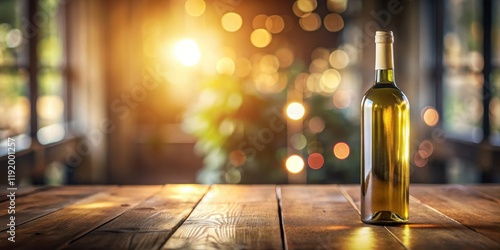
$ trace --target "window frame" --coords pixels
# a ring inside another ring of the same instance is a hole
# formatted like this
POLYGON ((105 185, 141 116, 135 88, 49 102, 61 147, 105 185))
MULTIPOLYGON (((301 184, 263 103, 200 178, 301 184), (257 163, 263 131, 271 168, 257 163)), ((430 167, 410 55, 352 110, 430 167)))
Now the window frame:
MULTIPOLYGON (((499 166, 495 166, 495 162, 500 162, 500 145, 495 145, 491 143, 490 106, 493 91, 492 88, 494 80, 491 73, 496 69, 500 69, 500 65, 494 65, 492 56, 493 50, 492 46, 493 20, 493 0, 482 0, 480 4, 482 5, 482 17, 481 22, 483 29, 482 52, 484 63, 483 69, 480 73, 484 79, 484 83, 482 89, 482 99, 483 111, 481 130, 482 128, 482 137, 481 142, 477 143, 453 137, 448 137, 445 146, 450 148, 458 158, 474 163, 480 168, 481 176, 481 182, 496 182, 500 176, 500 170, 499 166)), ((443 64, 444 46, 444 37, 445 33, 444 26, 444 17, 447 13, 445 9, 445 1, 432 1, 431 11, 433 20, 436 24, 434 28, 434 40, 435 54, 434 67, 435 71, 432 75, 436 83, 434 88, 435 96, 436 109, 442 118, 439 122, 438 127, 443 129, 443 116, 444 106, 443 102, 444 92, 443 94, 445 68, 443 64)))
MULTIPOLYGON (((63 163, 66 167, 71 168, 70 164, 67 160, 66 150, 76 148, 76 145, 82 140, 82 136, 74 136, 69 125, 74 118, 72 110, 72 87, 68 64, 69 60, 67 51, 68 47, 68 41, 69 27, 65 23, 68 13, 66 4, 59 2, 58 17, 60 22, 61 28, 60 32, 62 41, 63 59, 61 67, 55 66, 41 66, 39 61, 38 45, 40 41, 40 29, 37 25, 36 17, 40 9, 39 4, 39 0, 27 0, 22 13, 22 18, 26 18, 27 22, 31 25, 35 25, 35 31, 26 38, 26 43, 28 57, 26 65, 14 65, 15 69, 24 68, 28 71, 28 89, 30 104, 30 111, 29 132, 25 134, 31 138, 31 144, 29 148, 20 150, 15 152, 17 169, 16 182, 17 186, 23 178, 30 178, 32 184, 39 185, 45 184, 44 172, 47 164, 57 161, 63 163), (37 135, 39 128, 38 113, 36 107, 37 100, 39 96, 39 82, 38 77, 39 73, 42 68, 55 69, 60 70, 62 78, 62 97, 64 102, 63 125, 65 129, 65 137, 61 140, 43 145, 38 142, 37 135)), ((0 164, 7 165, 8 155, 0 155, 0 164)), ((1 184, 3 185, 7 178, 2 178, 1 184)), ((67 179, 71 182, 71 177, 67 179)))

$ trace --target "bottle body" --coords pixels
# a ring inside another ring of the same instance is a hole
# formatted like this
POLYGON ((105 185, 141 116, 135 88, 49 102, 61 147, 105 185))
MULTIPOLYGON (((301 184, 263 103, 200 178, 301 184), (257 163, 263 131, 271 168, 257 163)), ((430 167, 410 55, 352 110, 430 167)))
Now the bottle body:
MULTIPOLYGON (((407 222, 409 217, 409 164, 410 110, 409 103, 405 95, 395 84, 392 66, 392 62, 389 62, 390 68, 376 68, 376 82, 372 88, 368 90, 362 100, 361 107, 361 219, 364 223, 376 224, 390 224, 407 222)), ((391 53, 390 60, 392 60, 392 41, 390 44, 391 53)))

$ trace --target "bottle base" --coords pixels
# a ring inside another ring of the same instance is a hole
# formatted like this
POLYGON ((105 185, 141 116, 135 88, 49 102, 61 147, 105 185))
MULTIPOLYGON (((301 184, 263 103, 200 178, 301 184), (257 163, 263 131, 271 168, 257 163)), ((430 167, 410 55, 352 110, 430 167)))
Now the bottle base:
POLYGON ((362 219, 362 222, 368 224, 388 225, 403 224, 408 222, 408 219, 405 219, 393 212, 389 211, 378 211, 368 218, 366 219, 362 219))

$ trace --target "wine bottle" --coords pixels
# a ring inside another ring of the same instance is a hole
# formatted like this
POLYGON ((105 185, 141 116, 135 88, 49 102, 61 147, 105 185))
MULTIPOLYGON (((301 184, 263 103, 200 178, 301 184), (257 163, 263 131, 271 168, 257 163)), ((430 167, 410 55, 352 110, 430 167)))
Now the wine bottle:
POLYGON ((375 83, 366 93, 362 99, 361 106, 361 219, 364 223, 375 224, 385 224, 406 223, 409 218, 409 171, 410 109, 408 100, 402 91, 397 87, 394 79, 393 46, 394 39, 392 31, 377 31, 375 35, 376 53, 376 59, 375 63, 376 77, 375 83))

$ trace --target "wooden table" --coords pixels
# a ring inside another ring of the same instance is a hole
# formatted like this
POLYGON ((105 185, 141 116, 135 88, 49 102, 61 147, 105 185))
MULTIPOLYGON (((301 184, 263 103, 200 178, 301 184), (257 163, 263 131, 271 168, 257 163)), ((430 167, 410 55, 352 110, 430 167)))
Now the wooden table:
POLYGON ((359 216, 359 202, 360 194, 358 185, 211 185, 166 185, 162 186, 75 186, 17 189, 15 203, 15 242, 8 241, 7 225, 11 215, 7 214, 10 201, 4 187, 1 199, 0 212, 2 231, 0 238, 0 249, 161 249, 334 249, 500 249, 500 185, 413 185, 410 190, 410 223, 399 226, 376 226, 361 224, 359 216))

